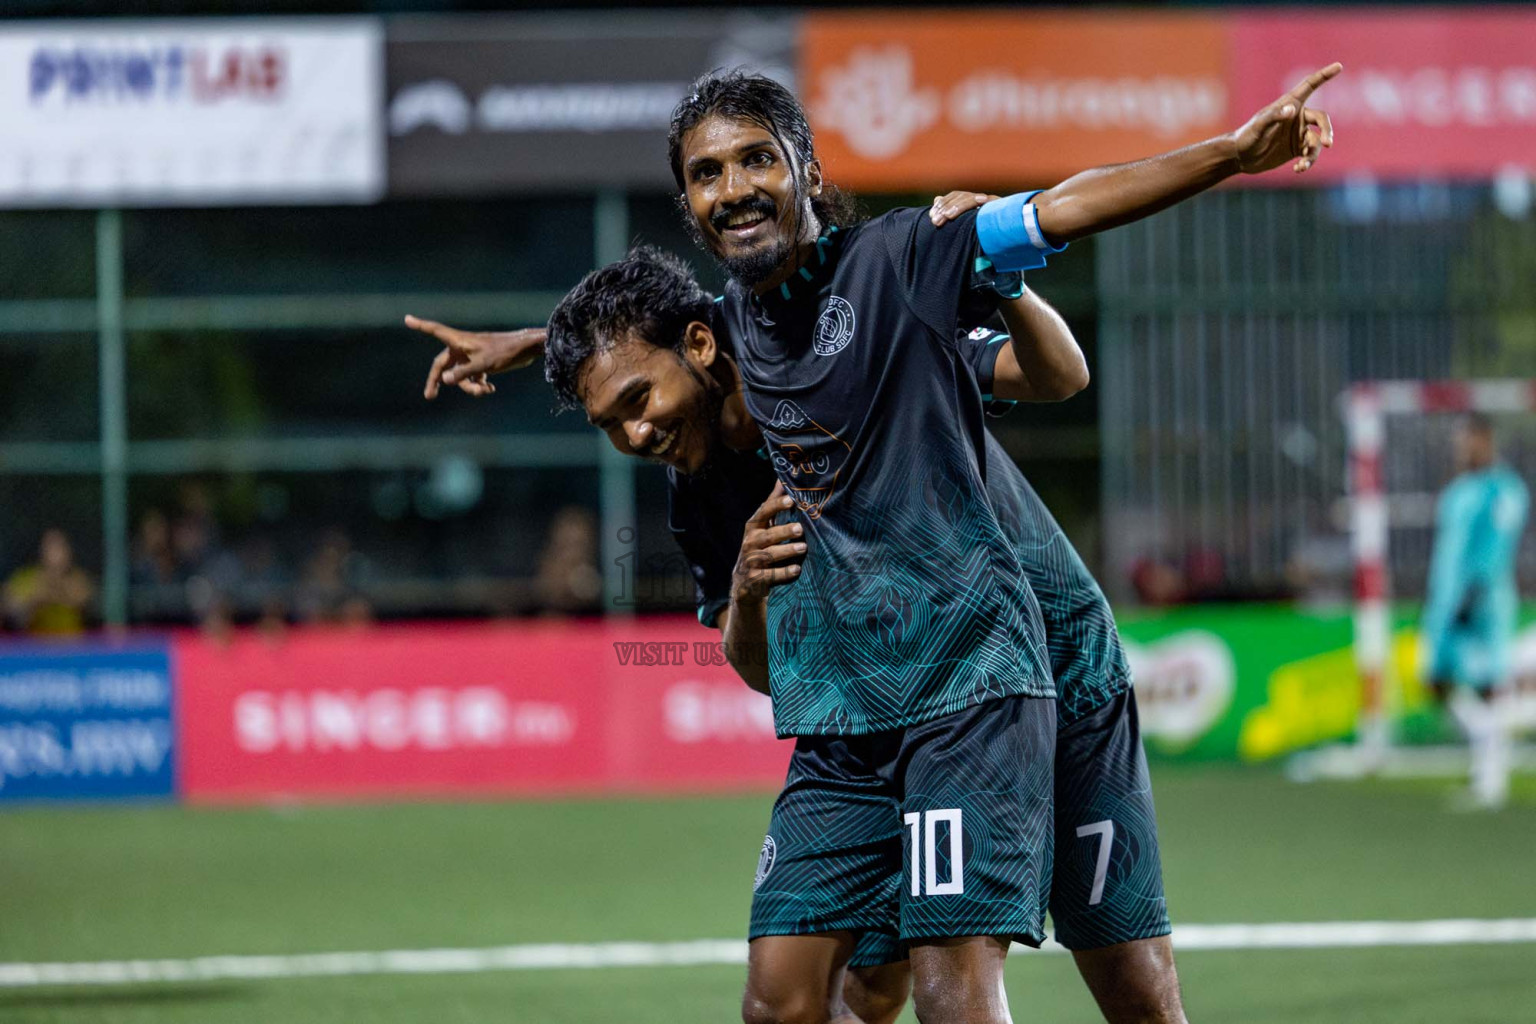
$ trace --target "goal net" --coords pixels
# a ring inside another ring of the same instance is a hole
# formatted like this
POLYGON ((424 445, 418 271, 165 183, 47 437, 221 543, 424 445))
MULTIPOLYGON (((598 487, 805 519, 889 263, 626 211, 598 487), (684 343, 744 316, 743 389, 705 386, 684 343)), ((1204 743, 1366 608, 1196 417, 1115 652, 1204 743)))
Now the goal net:
MULTIPOLYGON (((1459 750, 1409 744, 1403 726, 1406 713, 1427 707, 1417 640, 1417 611, 1424 597, 1434 537, 1435 508, 1440 490, 1456 475, 1453 438, 1456 414, 1479 412, 1494 421, 1501 458, 1530 483, 1536 479, 1536 379, 1495 379, 1466 381, 1373 381, 1354 384, 1340 398, 1348 449, 1347 503, 1353 565, 1354 656, 1361 683, 1361 711, 1355 744, 1304 754, 1292 767, 1297 775, 1448 774, 1466 771, 1465 754, 1459 750)), ((1511 729, 1536 727, 1536 627, 1522 614, 1512 659, 1512 698, 1503 704, 1511 729)), ((1529 528, 1522 543, 1519 570, 1522 595, 1536 574, 1536 548, 1529 528)), ((1536 751, 1524 747, 1516 760, 1525 768, 1536 768, 1536 751)))

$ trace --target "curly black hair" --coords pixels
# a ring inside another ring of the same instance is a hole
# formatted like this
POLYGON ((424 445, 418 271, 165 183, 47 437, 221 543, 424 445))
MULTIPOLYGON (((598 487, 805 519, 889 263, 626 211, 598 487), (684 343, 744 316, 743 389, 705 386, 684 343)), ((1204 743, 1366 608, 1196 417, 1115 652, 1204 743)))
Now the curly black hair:
MULTIPOLYGON (((785 152, 792 153, 799 170, 815 159, 814 136, 803 107, 791 91, 774 79, 738 68, 729 70, 716 69, 696 79, 688 95, 675 106, 670 120, 668 141, 669 159, 679 193, 687 192, 681 156, 683 137, 710 116, 721 116, 755 123, 771 134, 785 152)), ((829 227, 848 227, 862 218, 855 197, 833 186, 824 184, 821 196, 810 197, 811 207, 823 230, 829 227)), ((803 187, 803 176, 796 179, 803 187)))
POLYGON ((686 262, 651 245, 634 246, 623 259, 588 273, 558 304, 549 318, 545 354, 545 374, 563 410, 582 406, 578 391, 579 372, 587 359, 626 340, 636 339, 683 353, 685 328, 693 321, 710 322, 714 297, 700 286, 686 262))

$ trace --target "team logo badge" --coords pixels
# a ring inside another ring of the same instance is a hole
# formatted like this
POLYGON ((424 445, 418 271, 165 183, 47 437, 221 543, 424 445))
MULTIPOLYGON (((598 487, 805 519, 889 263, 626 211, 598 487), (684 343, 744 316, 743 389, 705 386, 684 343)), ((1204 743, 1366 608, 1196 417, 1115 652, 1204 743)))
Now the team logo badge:
POLYGON ((816 354, 826 356, 840 352, 852 339, 855 328, 855 316, 853 308, 845 299, 834 295, 829 300, 816 325, 813 341, 813 348, 816 354))
POLYGON ((772 835, 766 835, 761 850, 756 870, 753 887, 755 893, 772 871, 776 858, 776 843, 772 835))

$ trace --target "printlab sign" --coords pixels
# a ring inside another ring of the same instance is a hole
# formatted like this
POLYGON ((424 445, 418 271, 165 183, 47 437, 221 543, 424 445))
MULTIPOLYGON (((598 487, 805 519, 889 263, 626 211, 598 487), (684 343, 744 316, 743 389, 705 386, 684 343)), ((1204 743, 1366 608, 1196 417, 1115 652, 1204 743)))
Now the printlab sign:
POLYGON ((107 799, 173 796, 175 759, 170 662, 165 647, 25 647, 0 648, 0 801, 44 799, 107 799))
POLYGON ((375 201, 384 189, 382 117, 382 28, 375 19, 227 19, 18 23, 0 28, 0 123, 5 129, 0 155, 0 206, 197 205, 375 201))

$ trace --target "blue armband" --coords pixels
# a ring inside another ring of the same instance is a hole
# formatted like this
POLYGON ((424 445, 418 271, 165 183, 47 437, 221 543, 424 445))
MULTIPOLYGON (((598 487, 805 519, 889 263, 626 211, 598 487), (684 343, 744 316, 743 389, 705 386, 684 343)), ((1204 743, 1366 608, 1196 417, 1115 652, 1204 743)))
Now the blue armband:
POLYGON ((1030 201, 1041 189, 1030 192, 1014 194, 985 204, 978 211, 976 222, 977 237, 983 253, 998 271, 1020 271, 1038 269, 1046 264, 1046 255, 1062 251, 1066 246, 1052 247, 1041 232, 1035 208, 1030 201))

